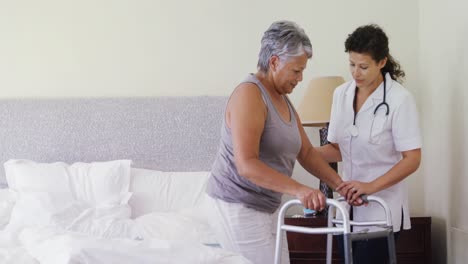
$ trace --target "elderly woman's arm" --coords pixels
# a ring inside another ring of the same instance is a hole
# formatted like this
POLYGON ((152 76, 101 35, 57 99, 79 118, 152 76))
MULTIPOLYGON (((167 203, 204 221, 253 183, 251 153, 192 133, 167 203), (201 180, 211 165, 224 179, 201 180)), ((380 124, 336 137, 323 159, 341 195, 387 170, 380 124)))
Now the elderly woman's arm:
POLYGON ((226 124, 231 130, 234 150, 235 164, 239 174, 259 186, 279 192, 296 196, 302 202, 305 207, 316 210, 322 210, 325 206, 325 198, 318 190, 310 188, 271 168, 263 162, 259 160, 259 149, 260 141, 267 115, 267 109, 262 97, 261 93, 257 87, 251 87, 255 84, 245 83, 237 87, 231 96, 226 109, 226 124))
POLYGON ((299 130, 301 135, 302 143, 301 149, 297 158, 302 167, 315 176, 326 183, 333 189, 337 188, 342 182, 342 180, 339 176, 329 165, 317 150, 313 147, 308 138, 301 124, 300 119, 296 112, 299 130))
POLYGON ((330 163, 335 162, 341 162, 342 160, 341 153, 338 144, 334 143, 332 143, 319 147, 317 147, 315 148, 326 161, 330 163))

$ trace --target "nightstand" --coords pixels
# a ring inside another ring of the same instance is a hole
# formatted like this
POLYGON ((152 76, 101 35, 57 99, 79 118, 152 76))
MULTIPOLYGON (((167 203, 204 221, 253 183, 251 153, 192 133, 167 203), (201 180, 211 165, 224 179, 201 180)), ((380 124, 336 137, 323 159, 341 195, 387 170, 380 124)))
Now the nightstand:
MULTIPOLYGON (((400 264, 423 264, 431 263, 431 217, 411 217, 412 230, 402 230, 396 244, 397 262, 400 264)), ((325 263, 326 257, 326 235, 312 235, 299 233, 287 232, 287 236, 290 254, 291 264, 300 264, 325 263)), ((307 217, 297 218, 285 217, 285 224, 308 227, 323 227, 327 225, 327 218, 324 216, 307 217)), ((337 250, 337 242, 334 240, 333 247, 332 263, 341 263, 337 250)))

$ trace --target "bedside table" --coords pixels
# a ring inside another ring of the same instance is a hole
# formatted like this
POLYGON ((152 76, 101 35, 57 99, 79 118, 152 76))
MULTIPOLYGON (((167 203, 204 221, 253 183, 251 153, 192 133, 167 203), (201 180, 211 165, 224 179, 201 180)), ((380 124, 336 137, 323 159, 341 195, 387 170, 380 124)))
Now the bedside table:
MULTIPOLYGON (((431 217, 411 217, 412 230, 402 230, 396 244, 397 263, 401 264, 424 264, 431 263, 431 217)), ((306 264, 325 263, 326 259, 326 235, 312 235, 300 233, 287 232, 287 236, 290 254, 291 264, 306 264)), ((285 217, 285 224, 307 227, 323 227, 327 226, 327 216, 318 216, 297 218, 289 217, 285 217)), ((342 263, 338 254, 337 247, 337 241, 334 240, 333 245, 332 263, 337 264, 342 263)))

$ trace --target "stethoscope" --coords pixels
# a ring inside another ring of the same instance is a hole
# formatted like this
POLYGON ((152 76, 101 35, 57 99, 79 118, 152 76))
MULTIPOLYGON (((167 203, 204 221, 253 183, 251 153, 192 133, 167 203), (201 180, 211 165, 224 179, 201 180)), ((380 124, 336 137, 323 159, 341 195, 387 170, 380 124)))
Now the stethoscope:
MULTIPOLYGON (((351 136, 355 137, 358 136, 359 132, 357 126, 355 125, 356 123, 356 115, 357 117, 356 109, 357 99, 356 101, 357 95, 357 88, 356 86, 353 102, 353 109, 354 113, 353 124, 349 129, 351 136)), ((384 73, 383 76, 383 101, 377 105, 375 109, 374 110, 374 117, 379 109, 379 108, 384 107, 386 108, 386 114, 384 115, 388 116, 389 112, 389 106, 387 102, 386 101, 386 78, 384 73)))

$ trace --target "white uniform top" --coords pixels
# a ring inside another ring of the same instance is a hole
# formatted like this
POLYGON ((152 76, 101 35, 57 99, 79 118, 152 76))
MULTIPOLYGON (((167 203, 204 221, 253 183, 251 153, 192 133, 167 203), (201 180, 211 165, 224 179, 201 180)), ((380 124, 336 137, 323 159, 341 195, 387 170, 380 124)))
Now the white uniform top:
MULTIPOLYGON (((354 117, 353 103, 356 87, 355 81, 348 82, 338 87, 334 92, 331 118, 328 133, 328 141, 339 144, 343 163, 343 179, 370 182, 384 174, 403 158, 401 152, 421 148, 421 140, 417 109, 413 97, 402 85, 392 79, 387 72, 386 77, 386 101, 389 106, 389 114, 386 116, 386 107, 382 105, 374 116, 374 111, 377 105, 383 102, 383 82, 367 99, 357 114, 355 124, 358 130, 358 135, 353 137, 350 131, 354 117)), ((392 222, 395 232, 400 231, 403 211, 403 229, 411 229, 408 205, 408 195, 405 181, 401 181, 393 186, 373 194, 385 200, 389 205, 392 216, 392 222)), ((354 207, 353 216, 356 221, 364 220, 368 221, 385 219, 383 210, 377 203, 372 203, 368 206, 354 207)))

